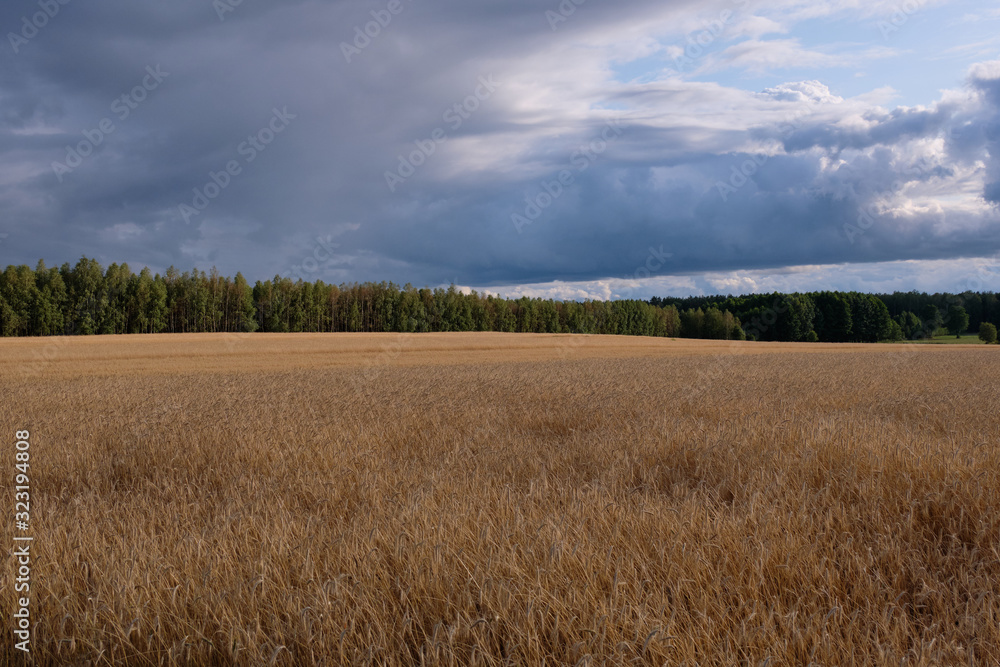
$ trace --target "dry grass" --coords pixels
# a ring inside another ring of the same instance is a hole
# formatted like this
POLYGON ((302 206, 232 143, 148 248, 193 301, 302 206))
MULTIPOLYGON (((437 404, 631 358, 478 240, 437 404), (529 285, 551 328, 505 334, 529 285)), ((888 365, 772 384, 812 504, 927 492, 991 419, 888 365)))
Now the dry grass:
MULTIPOLYGON (((744 344, 637 339, 486 334, 397 335, 303 335, 107 337, 65 340, 0 340, 0 428, 9 442, 16 427, 32 430, 34 664, 580 664, 798 665, 815 664, 997 665, 1000 660, 1000 406, 996 389, 1000 356, 988 347, 744 344)), ((9 556, 0 579, 0 611, 8 620, 15 605, 9 556)), ((15 661, 9 630, 0 662, 15 661)), ((2 521, 0 540, 11 545, 12 522, 2 521)))

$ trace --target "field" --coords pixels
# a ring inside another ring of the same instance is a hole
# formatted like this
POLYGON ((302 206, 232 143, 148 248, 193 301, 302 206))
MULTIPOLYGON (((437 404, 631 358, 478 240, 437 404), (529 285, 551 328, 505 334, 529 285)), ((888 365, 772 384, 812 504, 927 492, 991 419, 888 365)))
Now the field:
MULTIPOLYGON (((1000 350, 986 346, 781 344, 490 333, 485 334, 181 335, 0 340, 0 430, 5 436, 4 477, 13 480, 15 430, 31 431, 31 658, 35 665, 589 664, 786 665, 996 665, 1000 660, 1000 350)), ((21 664, 24 656, 13 648, 15 533, 12 515, 0 529, 6 556, 0 581, 0 611, 8 625, 0 663, 21 664)), ((5 502, 13 515, 13 483, 5 502)))

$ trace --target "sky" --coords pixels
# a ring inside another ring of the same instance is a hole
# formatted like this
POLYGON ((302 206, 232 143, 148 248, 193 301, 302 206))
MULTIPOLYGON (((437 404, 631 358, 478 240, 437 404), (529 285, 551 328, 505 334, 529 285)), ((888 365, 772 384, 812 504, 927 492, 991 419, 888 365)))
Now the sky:
POLYGON ((171 0, 4 0, 0 19, 0 265, 75 262, 82 256, 138 268, 242 272, 251 282, 279 275, 331 283, 385 281, 564 299, 596 299, 834 289, 951 291, 1000 289, 1000 6, 983 0, 397 0, 171 0))

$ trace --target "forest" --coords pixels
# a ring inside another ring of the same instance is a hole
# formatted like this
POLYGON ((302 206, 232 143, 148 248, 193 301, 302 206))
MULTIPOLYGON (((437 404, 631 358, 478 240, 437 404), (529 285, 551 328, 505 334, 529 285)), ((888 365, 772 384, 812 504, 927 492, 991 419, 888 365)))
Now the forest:
MULTIPOLYGON (((162 276, 145 269, 136 274, 125 264, 111 264, 105 271, 95 259, 82 258, 75 266, 47 267, 41 260, 33 271, 28 265, 8 266, 0 276, 0 332, 4 336, 31 336, 87 334, 225 332, 416 332, 478 331, 612 334, 679 337, 680 321, 676 308, 654 306, 639 300, 579 303, 527 298, 505 299, 476 293, 464 294, 456 288, 419 289, 386 282, 336 285, 279 277, 250 285, 240 272, 232 278, 196 270, 182 273, 171 267, 162 276)), ((731 315, 725 320, 732 330, 739 327, 731 315)))
POLYGON ((782 294, 778 293, 737 296, 700 296, 684 298, 652 298, 649 303, 659 307, 676 307, 680 313, 683 337, 697 337, 697 314, 712 309, 730 312, 740 322, 748 339, 780 341, 866 342, 917 340, 948 332, 953 335, 980 331, 982 324, 1000 326, 1000 302, 995 292, 938 293, 930 294, 915 291, 884 294, 824 291, 808 293, 782 294), (685 328, 685 315, 696 322, 685 328))
POLYGON ((927 294, 913 292, 871 295, 854 292, 822 292, 799 294, 766 294, 578 302, 525 297, 510 299, 451 288, 418 288, 387 283, 330 284, 277 277, 250 285, 241 273, 229 277, 197 270, 180 272, 172 266, 162 275, 144 268, 137 274, 126 264, 112 264, 105 269, 96 260, 83 257, 74 266, 48 267, 41 259, 35 267, 9 265, 0 275, 0 336, 23 336, 214 332, 420 332, 479 331, 607 334, 745 340, 859 342, 912 339, 932 336, 944 327, 955 332, 976 331, 984 321, 1000 326, 1000 306, 995 293, 927 294))

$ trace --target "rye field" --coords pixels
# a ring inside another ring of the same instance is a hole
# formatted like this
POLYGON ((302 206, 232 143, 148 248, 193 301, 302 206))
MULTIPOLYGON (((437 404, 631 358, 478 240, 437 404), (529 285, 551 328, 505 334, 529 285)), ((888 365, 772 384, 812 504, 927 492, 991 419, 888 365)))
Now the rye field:
POLYGON ((781 344, 586 336, 462 333, 458 334, 346 334, 160 335, 0 340, 0 432, 4 433, 7 518, 0 529, 5 555, 0 583, 0 612, 8 624, 0 664, 25 663, 11 641, 14 609, 14 433, 31 432, 31 656, 33 665, 901 665, 998 665, 1000 654, 1000 351, 988 346, 781 344))

